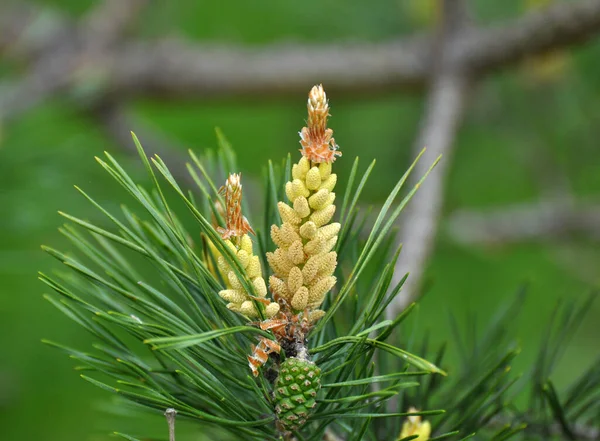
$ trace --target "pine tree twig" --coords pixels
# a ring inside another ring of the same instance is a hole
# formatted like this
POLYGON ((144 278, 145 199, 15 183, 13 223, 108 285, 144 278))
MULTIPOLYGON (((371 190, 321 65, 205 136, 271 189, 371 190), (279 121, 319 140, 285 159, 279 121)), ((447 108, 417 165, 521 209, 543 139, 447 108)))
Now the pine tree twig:
POLYGON ((0 49, 9 55, 29 62, 29 69, 22 79, 15 84, 3 84, 0 88, 0 120, 10 119, 26 111, 57 93, 62 91, 79 93, 83 90, 92 90, 95 95, 106 95, 107 91, 102 89, 104 69, 102 67, 107 59, 106 53, 114 49, 114 45, 123 37, 131 24, 137 17, 147 0, 106 0, 95 6, 79 23, 72 23, 58 15, 21 5, 15 11, 17 25, 13 24, 10 13, 0 13, 0 25, 6 26, 7 30, 0 33, 0 49))
POLYGON ((462 36, 452 48, 450 57, 454 63, 481 74, 511 65, 526 57, 533 56, 556 49, 584 42, 597 34, 600 28, 600 0, 579 0, 572 2, 558 2, 540 10, 533 11, 507 23, 473 31, 462 36))
POLYGON ((27 59, 39 54, 43 50, 49 48, 49 42, 56 41, 58 35, 71 31, 71 23, 61 14, 49 9, 41 9, 32 5, 22 2, 17 5, 0 7, 0 55, 22 59, 27 59))
POLYGON ((137 18, 143 7, 148 4, 148 0, 103 0, 84 17, 79 26, 80 30, 85 38, 88 47, 95 47, 102 50, 113 45, 121 40, 126 34, 132 24, 137 18))
MULTIPOLYGON (((116 57, 112 88, 129 92, 175 96, 205 96, 227 94, 275 94, 299 91, 308 83, 318 80, 328 84, 330 89, 370 90, 422 86, 426 83, 436 58, 434 40, 430 35, 375 44, 340 44, 306 47, 297 45, 268 47, 256 50, 227 47, 199 47, 175 41, 166 41, 161 45, 150 47, 144 44, 132 44, 116 57)), ((462 33, 448 49, 448 63, 479 75, 484 75, 498 68, 510 65, 525 57, 588 40, 600 30, 600 3, 596 0, 581 0, 574 3, 554 5, 542 11, 533 12, 511 22, 488 28, 475 29, 462 33)))
MULTIPOLYGON (((227 47, 199 47, 175 41, 166 41, 159 45, 150 47, 139 43, 124 48, 116 57, 112 88, 126 92, 175 96, 203 96, 227 94, 256 94, 294 92, 317 80, 328 84, 330 89, 373 89, 421 86, 426 83, 435 60, 433 39, 428 36, 374 44, 340 44, 306 47, 297 45, 268 47, 256 50, 227 47)), ((575 3, 554 5, 545 10, 528 14, 512 22, 490 28, 476 29, 463 33, 448 50, 448 62, 465 70, 474 70, 482 76, 497 68, 513 64, 522 58, 589 39, 600 30, 600 3, 596 0, 583 0, 575 3)))
POLYGON ((538 202, 491 208, 479 211, 469 210, 460 210, 452 214, 447 221, 446 231, 452 239, 460 243, 469 245, 476 244, 504 244, 532 240, 555 238, 574 233, 582 233, 594 239, 600 239, 600 204, 569 199, 546 199, 538 202))
POLYGON ((167 420, 169 432, 169 441, 176 441, 175 436, 175 423, 177 411, 176 410, 172 408, 168 408, 165 412, 165 416, 167 420))
MULTIPOLYGON (((339 44, 315 46, 277 45, 256 49, 196 44, 168 39, 158 43, 148 43, 132 40, 113 48, 86 70, 81 65, 93 61, 85 55, 81 41, 84 37, 76 36, 63 25, 52 25, 50 18, 45 25, 47 35, 60 35, 65 48, 78 46, 79 50, 61 50, 61 54, 70 53, 71 64, 51 51, 52 58, 57 60, 52 66, 64 66, 60 76, 52 69, 33 63, 37 71, 18 91, 22 93, 39 94, 40 98, 1 100, 3 107, 14 105, 22 113, 20 102, 34 104, 65 87, 56 77, 64 78, 67 84, 85 83, 89 76, 103 77, 99 93, 126 96, 134 94, 176 97, 184 98, 233 94, 260 95, 295 92, 314 81, 327 83, 331 90, 370 90, 422 86, 426 84, 436 60, 434 39, 429 35, 374 44, 339 44), (41 81, 44 76, 53 77, 54 81, 41 81), (32 89, 25 86, 38 84, 32 89)), ((450 64, 481 76, 501 67, 513 64, 522 58, 588 40, 600 31, 600 0, 580 0, 576 2, 560 3, 506 23, 487 28, 472 29, 455 39, 445 56, 450 64)), ((99 6, 97 12, 89 14, 83 21, 92 25, 74 27, 93 37, 94 47, 106 47, 121 38, 143 1, 120 2, 113 0, 99 6), (117 20, 101 20, 123 11, 117 20)), ((40 53, 39 48, 49 46, 47 38, 34 38, 31 26, 39 26, 34 13, 19 8, 14 21, 9 13, 2 13, 2 23, 8 23, 0 33, 0 47, 15 46, 8 52, 40 53), (18 44, 27 39, 28 44, 18 44)), ((14 113, 4 108, 4 115, 14 113)))
POLYGON ((122 47, 120 52, 115 54, 110 80, 112 89, 138 95, 150 95, 173 98, 206 97, 229 95, 258 96, 262 97, 296 93, 304 89, 309 83, 322 82, 328 85, 328 90, 357 92, 367 89, 370 94, 397 88, 413 88, 421 86, 427 73, 428 38, 407 38, 378 43, 340 43, 309 46, 289 43, 280 43, 258 48, 246 48, 223 45, 200 45, 174 39, 164 40, 157 44, 137 42, 122 47))
POLYGON ((438 165, 435 172, 430 175, 419 191, 419 196, 407 208, 403 218, 400 239, 403 243, 403 249, 397 262, 392 286, 396 285, 407 271, 410 275, 399 296, 395 298, 386 311, 388 318, 393 318, 416 298, 424 270, 433 248, 443 202, 443 192, 446 176, 450 166, 454 141, 462 116, 470 84, 468 74, 459 69, 445 56, 461 33, 465 31, 467 26, 467 15, 464 7, 459 0, 444 0, 444 18, 439 37, 439 65, 435 71, 427 101, 425 114, 413 150, 415 157, 425 146, 427 150, 413 172, 413 184, 423 175, 438 156, 443 155, 443 159, 438 165))
MULTIPOLYGON (((557 5, 524 16, 506 24, 482 29, 468 29, 452 25, 453 31, 442 38, 442 51, 431 36, 372 45, 334 45, 315 48, 275 46, 257 50, 196 45, 172 41, 154 45, 133 41, 116 46, 146 1, 140 0, 121 1, 107 0, 70 28, 46 24, 45 33, 53 38, 31 39, 21 46, 25 55, 35 55, 29 75, 13 87, 0 87, 0 117, 9 118, 23 112, 59 91, 92 93, 93 100, 100 100, 107 96, 127 96, 135 94, 182 96, 200 96, 224 94, 280 93, 302 87, 312 78, 331 83, 332 88, 385 87, 424 84, 434 63, 438 63, 428 100, 428 116, 424 120, 415 148, 429 146, 429 152, 422 162, 423 166, 439 153, 446 153, 446 159, 425 185, 408 218, 412 226, 406 237, 423 245, 415 247, 408 241, 397 268, 423 268, 433 243, 441 202, 441 190, 454 135, 459 121, 470 76, 475 72, 480 75, 524 57, 554 48, 587 40, 600 29, 600 0, 587 0, 557 5), (355 59, 362 59, 361 65, 356 67, 355 59)), ((5 47, 13 40, 36 33, 8 26, 8 30, 0 32, 0 47, 5 47)), ((415 295, 421 275, 413 273, 402 297, 408 301, 415 295)), ((19 23, 29 22, 34 15, 30 10, 19 8, 19 23)), ((109 117, 108 127, 115 127, 116 121, 109 117)))

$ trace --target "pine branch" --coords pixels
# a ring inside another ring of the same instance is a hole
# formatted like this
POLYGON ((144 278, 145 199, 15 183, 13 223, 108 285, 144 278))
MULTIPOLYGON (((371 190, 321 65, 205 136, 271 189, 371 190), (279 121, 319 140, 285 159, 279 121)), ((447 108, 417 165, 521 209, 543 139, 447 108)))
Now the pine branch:
MULTIPOLYGON (((410 191, 398 208, 391 210, 391 205, 409 177, 414 164, 395 186, 366 244, 352 241, 343 255, 325 252, 339 260, 341 266, 353 268, 349 278, 340 273, 340 292, 325 311, 320 311, 318 325, 310 326, 308 310, 284 311, 270 322, 242 301, 238 313, 233 302, 244 292, 253 300, 268 294, 263 282, 257 284, 256 267, 249 269, 250 261, 255 262, 250 236, 240 250, 232 241, 226 242, 209 219, 216 213, 216 186, 205 169, 208 165, 232 168, 231 149, 223 141, 214 161, 204 164, 191 157, 209 184, 200 184, 199 196, 193 195, 182 189, 160 157, 149 158, 134 135, 136 148, 154 186, 151 190, 137 184, 108 152, 98 162, 138 204, 137 210, 123 207, 121 216, 109 213, 88 195, 79 191, 115 225, 111 230, 63 213, 70 223, 61 230, 80 253, 67 255, 49 247, 43 248, 71 271, 51 277, 39 276, 56 294, 45 296, 56 307, 95 336, 94 353, 86 353, 54 343, 48 343, 64 350, 90 374, 82 376, 87 382, 153 409, 175 408, 181 415, 228 429, 244 439, 277 439, 289 430, 303 429, 306 440, 318 441, 332 422, 348 420, 343 429, 355 421, 408 416, 379 409, 377 405, 398 395, 400 391, 420 384, 407 378, 446 373, 427 360, 386 341, 408 314, 391 321, 379 320, 386 305, 397 293, 385 297, 391 275, 390 267, 375 279, 364 269, 371 263, 387 257, 390 228, 423 180, 410 191), (351 324, 345 332, 331 319, 337 309, 349 310, 343 302, 356 286, 367 292, 348 316, 351 324), (261 353, 250 347, 255 336, 270 342, 276 336, 281 356, 257 360, 261 353), (116 335, 126 334, 149 347, 152 356, 143 358, 116 335), (174 213, 164 195, 173 193, 189 210, 190 219, 184 220, 185 213, 174 213), (372 365, 376 351, 390 359, 378 375, 374 376, 372 365), (288 397, 300 384, 305 387, 300 402, 293 392, 297 413, 285 412, 295 407, 288 397), (310 421, 296 424, 293 416, 307 418, 306 408, 311 409, 310 421), (373 393, 366 389, 375 382, 386 385, 373 393), (274 386, 270 368, 281 369, 274 386), (92 377, 97 371, 107 375, 100 381, 92 377), (281 377, 283 372, 298 376, 297 380, 290 376, 281 377), (189 232, 184 225, 194 226, 189 232)), ((336 177, 327 167, 309 167, 305 187, 315 189, 317 177, 323 185, 335 185, 336 177), (323 181, 321 169, 330 174, 323 181)), ((240 219, 242 202, 226 194, 227 230, 235 228, 232 218, 240 219)), ((337 265, 318 268, 313 276, 330 283, 336 277, 323 278, 321 270, 334 272, 337 265)), ((107 118, 121 118, 117 108, 106 106, 107 118)), ((327 115, 328 111, 318 104, 311 112, 327 115)), ((231 175, 227 185, 239 185, 239 176, 231 175)), ((297 212, 288 205, 288 211, 281 211, 282 218, 297 212)), ((419 412, 425 415, 442 414, 441 409, 419 412)), ((288 305, 283 300, 269 318, 288 305)), ((323 91, 319 94, 321 103, 327 102, 323 91)), ((307 166, 305 156, 299 163, 307 166)))
POLYGON ((582 43, 596 36, 600 29, 600 0, 578 0, 570 2, 557 2, 537 11, 533 11, 507 23, 473 31, 462 36, 451 49, 452 53, 450 57, 455 65, 464 67, 481 75, 502 67, 510 66, 526 57, 534 56, 550 51, 582 43))
POLYGON ((168 408, 165 412, 165 416, 167 420, 169 433, 169 441, 176 441, 175 434, 175 423, 177 411, 176 410, 172 408, 168 408))
POLYGON ((444 4, 444 16, 439 35, 439 49, 440 61, 433 78, 422 123, 412 151, 418 151, 424 147, 427 148, 424 159, 418 166, 417 175, 423 174, 423 167, 439 155, 444 155, 435 173, 424 184, 417 199, 409 207, 402 221, 400 240, 403 244, 403 249, 397 262, 392 286, 398 283, 407 271, 410 275, 402 292, 387 309, 386 314, 388 318, 393 318, 416 298, 423 273, 435 242, 436 234, 443 202, 443 191, 447 173, 450 167, 454 141, 466 103, 467 94, 470 84, 466 73, 456 68, 446 56, 453 46, 456 39, 467 29, 467 12, 460 0, 446 0, 444 4))
MULTIPOLYGON (((90 29, 74 24, 71 29, 84 29, 83 35, 64 26, 63 19, 49 17, 41 33, 26 32, 32 26, 40 26, 35 19, 38 13, 26 12, 20 7, 17 12, 0 14, 8 25, 0 34, 0 48, 10 45, 9 54, 16 56, 40 55, 39 47, 54 48, 50 52, 44 51, 55 63, 32 62, 26 81, 11 95, 13 99, 0 98, 0 112, 6 117, 15 116, 55 93, 93 80, 100 73, 103 79, 98 94, 135 95, 187 98, 229 95, 275 95, 297 92, 311 82, 325 82, 332 90, 373 91, 393 88, 425 86, 436 60, 435 38, 423 36, 372 44, 337 44, 315 46, 281 45, 253 49, 228 46, 200 45, 185 41, 167 40, 153 44, 130 40, 103 54, 101 60, 86 54, 90 38, 103 48, 120 38, 141 4, 142 0, 128 4, 122 19, 105 21, 110 25, 94 25, 90 29), (50 45, 45 37, 58 35, 59 45, 50 45), (32 35, 47 34, 27 41, 32 35)), ((575 2, 554 5, 542 11, 530 13, 513 21, 488 28, 472 29, 455 40, 447 55, 448 63, 479 76, 487 75, 498 68, 512 65, 524 57, 588 41, 600 31, 600 2, 596 0, 580 0, 575 2)), ((108 17, 121 10, 119 4, 109 2, 99 10, 106 10, 108 17)), ((91 23, 103 22, 92 14, 91 23)))
POLYGON ((97 48, 100 50, 110 47, 121 40, 127 33, 132 24, 135 22, 143 8, 148 5, 149 0, 101 0, 98 5, 82 18, 79 29, 86 41, 86 46, 91 50, 97 48))
POLYGON ((29 63, 30 68, 21 80, 13 84, 8 83, 0 86, 0 120, 8 120, 19 115, 58 93, 67 91, 77 96, 84 90, 92 89, 96 97, 107 95, 105 91, 96 90, 102 83, 102 67, 107 60, 106 53, 114 49, 115 44, 120 40, 137 17, 146 0, 106 0, 100 3, 78 22, 70 23, 64 18, 22 6, 18 7, 15 13, 16 17, 13 22, 10 13, 3 13, 2 23, 6 23, 6 31, 0 33, 0 48, 13 57, 21 58, 29 63))
POLYGON ((590 202, 576 201, 570 199, 550 199, 542 200, 532 203, 526 203, 500 207, 493 207, 483 210, 460 210, 450 215, 448 220, 447 231, 451 238, 460 243, 467 244, 503 244, 531 240, 545 240, 549 238, 555 239, 567 235, 575 233, 582 233, 594 239, 600 238, 600 205, 590 202))

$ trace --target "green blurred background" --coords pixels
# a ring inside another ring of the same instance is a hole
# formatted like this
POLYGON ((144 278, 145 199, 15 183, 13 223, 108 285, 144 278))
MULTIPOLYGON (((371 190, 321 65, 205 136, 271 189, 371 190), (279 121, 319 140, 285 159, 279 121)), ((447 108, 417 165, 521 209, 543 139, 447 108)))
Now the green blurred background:
MULTIPOLYGON (((437 342, 448 336, 448 310, 464 318, 468 311, 476 311, 482 324, 527 281, 529 296, 522 315, 514 323, 524 351, 515 365, 522 370, 532 361, 545 323, 558 299, 580 299, 597 286, 600 251, 594 238, 578 234, 490 246, 465 246, 456 242, 446 229, 448 216, 457 209, 478 209, 539 200, 553 183, 566 183, 573 195, 594 200, 600 193, 600 39, 579 49, 557 53, 492 76, 477 87, 458 138, 446 190, 445 215, 432 259, 426 273, 433 284, 420 309, 419 327, 430 328, 437 342)), ((56 264, 40 251, 40 244, 70 248, 56 228, 63 222, 56 212, 60 209, 86 219, 100 221, 100 215, 72 189, 76 183, 110 209, 128 198, 92 158, 105 150, 118 157, 139 180, 145 179, 141 164, 108 138, 95 122, 60 97, 37 106, 2 128, 0 144, 0 291, 0 439, 10 441, 105 440, 107 432, 131 425, 104 412, 108 394, 80 380, 69 358, 39 342, 44 337, 76 347, 88 347, 91 338, 41 298, 45 288, 36 278, 37 270, 51 272, 56 264)), ((242 0, 215 2, 157 0, 143 12, 136 31, 151 38, 163 35, 180 35, 199 40, 253 45, 280 41, 315 42, 383 40, 432 26, 437 15, 433 0, 362 1, 324 0, 246 2, 242 0)), ((259 178, 268 158, 278 159, 299 147, 297 134, 305 117, 305 95, 262 101, 243 99, 176 102, 137 100, 129 105, 144 122, 185 147, 200 151, 216 145, 214 127, 220 127, 236 149, 242 173, 259 178)), ((344 183, 353 157, 360 156, 363 165, 377 157, 377 168, 364 196, 364 204, 382 202, 411 159, 411 148, 423 108, 422 94, 392 91, 369 96, 364 90, 360 95, 330 94, 333 117, 330 121, 345 157, 335 164, 344 183)), ((600 333, 600 303, 595 303, 554 376, 557 386, 564 385, 596 357, 600 333)), ((471 1, 478 20, 484 23, 518 16, 533 4, 518 0, 496 1, 471 1)), ((78 0, 49 0, 40 3, 76 17, 87 11, 93 2, 78 0)), ((19 75, 19 67, 0 58, 0 78, 19 75)), ((164 431, 162 419, 153 423, 164 431)))

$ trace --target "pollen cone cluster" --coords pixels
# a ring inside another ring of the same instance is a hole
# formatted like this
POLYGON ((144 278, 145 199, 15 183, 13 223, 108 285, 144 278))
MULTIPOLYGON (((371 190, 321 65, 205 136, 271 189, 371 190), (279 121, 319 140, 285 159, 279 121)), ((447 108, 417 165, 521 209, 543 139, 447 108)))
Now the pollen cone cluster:
POLYGON ((226 228, 219 228, 218 230, 231 250, 236 256, 252 285, 257 296, 253 298, 243 285, 225 258, 221 254, 217 259, 219 270, 226 278, 227 289, 220 291, 219 295, 228 302, 227 307, 232 310, 242 314, 249 318, 257 318, 259 314, 254 302, 255 301, 265 306, 265 315, 272 318, 279 310, 279 304, 266 299, 267 289, 262 273, 261 263, 259 257, 253 254, 253 245, 252 240, 248 233, 252 231, 251 227, 241 213, 241 206, 242 188, 239 175, 231 174, 221 191, 225 195, 226 208, 226 228))
POLYGON ((329 109, 325 94, 321 86, 315 86, 309 94, 308 107, 309 112, 308 127, 303 128, 301 132, 302 157, 298 163, 293 165, 292 172, 293 180, 286 183, 285 190, 289 203, 279 202, 278 208, 282 221, 282 226, 273 225, 271 229, 271 238, 278 248, 272 253, 267 253, 267 259, 274 273, 268 281, 276 300, 282 300, 295 311, 312 310, 310 316, 312 321, 318 320, 324 313, 318 309, 327 294, 337 282, 333 274, 337 264, 337 254, 333 251, 340 228, 340 223, 331 223, 335 210, 335 195, 333 191, 337 180, 336 174, 332 173, 332 162, 340 155, 332 137, 332 130, 325 128, 329 109))

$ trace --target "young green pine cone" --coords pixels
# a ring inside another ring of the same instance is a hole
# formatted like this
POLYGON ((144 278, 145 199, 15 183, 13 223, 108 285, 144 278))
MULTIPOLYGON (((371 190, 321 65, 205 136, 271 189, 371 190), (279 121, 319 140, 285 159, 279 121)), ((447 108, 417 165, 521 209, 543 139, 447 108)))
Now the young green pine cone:
MULTIPOLYGON (((246 233, 241 239, 239 248, 230 240, 225 241, 232 251, 236 254, 239 261, 253 285, 257 295, 266 304, 265 311, 265 315, 269 318, 274 316, 279 310, 279 303, 266 301, 267 289, 263 276, 259 257, 253 254, 252 247, 252 241, 246 233)), ((219 292, 219 294, 224 300, 228 301, 227 307, 232 310, 240 313, 249 318, 255 318, 259 316, 258 312, 250 296, 243 287, 236 275, 223 256, 219 256, 218 261, 219 271, 227 276, 226 284, 229 288, 219 292)))
POLYGON ((321 369, 313 362, 306 359, 292 357, 287 359, 280 365, 280 372, 275 385, 275 399, 276 405, 275 409, 277 414, 279 423, 284 430, 288 431, 297 430, 305 424, 316 404, 315 400, 318 392, 321 386, 321 369))

